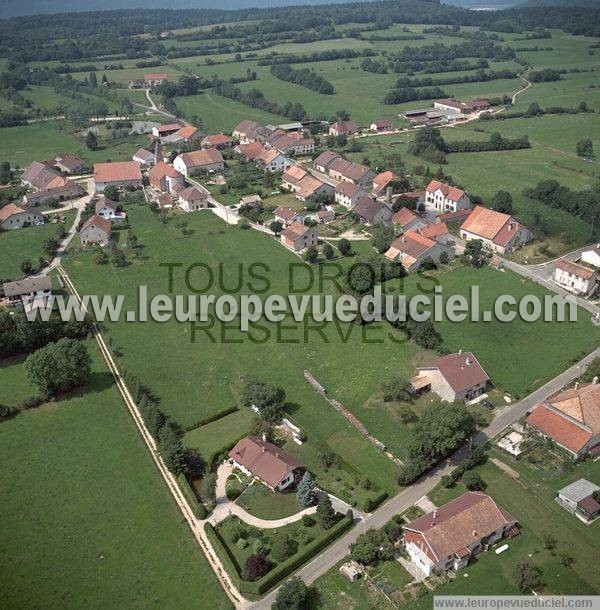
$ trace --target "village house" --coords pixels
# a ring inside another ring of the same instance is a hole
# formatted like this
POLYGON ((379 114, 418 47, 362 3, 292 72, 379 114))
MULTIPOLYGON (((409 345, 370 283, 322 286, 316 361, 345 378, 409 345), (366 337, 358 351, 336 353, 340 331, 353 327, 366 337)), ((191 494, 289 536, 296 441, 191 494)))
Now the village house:
POLYGON ((318 196, 323 196, 328 198, 333 197, 334 187, 307 173, 297 184, 296 197, 303 202, 314 199, 318 196))
POLYGON ((5 300, 5 304, 9 306, 15 306, 19 304, 27 305, 37 300, 45 299, 51 295, 51 291, 52 285, 49 276, 33 276, 21 280, 3 283, 3 289, 5 300))
POLYGON ((427 223, 413 211, 405 207, 401 207, 391 218, 392 222, 397 226, 403 230, 403 232, 410 231, 416 231, 422 227, 427 226, 427 223))
POLYGON ((595 457, 600 455, 600 386, 596 377, 592 382, 581 385, 577 384, 572 388, 560 392, 534 407, 532 411, 526 418, 526 425, 545 438, 549 438, 569 452, 577 459, 589 454, 595 457))
POLYGON ((373 194, 377 197, 385 197, 388 201, 391 200, 391 189, 388 189, 388 185, 392 182, 398 178, 392 171, 385 171, 378 174, 373 177, 372 186, 373 194))
POLYGON ((98 163, 94 165, 94 171, 93 175, 96 192, 102 192, 106 187, 111 186, 118 188, 133 188, 142 186, 142 176, 139 163, 131 160, 126 162, 116 162, 98 163))
POLYGON ((280 239, 283 244, 296 252, 300 252, 311 246, 316 246, 318 242, 317 234, 309 227, 299 222, 295 221, 285 228, 281 234, 280 239))
POLYGON ((266 145, 279 151, 287 155, 304 155, 314 152, 315 144, 314 140, 310 138, 304 138, 301 133, 296 134, 300 137, 295 137, 279 129, 270 134, 266 139, 266 145))
POLYGON ((83 245, 94 244, 104 246, 109 243, 111 235, 111 222, 95 214, 85 221, 80 230, 80 238, 83 245))
POLYGON ((335 202, 347 208, 353 207, 358 201, 360 199, 368 196, 367 192, 360 186, 352 183, 343 181, 336 186, 334 193, 334 198, 335 202))
POLYGON ((211 134, 204 137, 201 142, 201 148, 212 148, 221 149, 232 148, 236 142, 233 138, 222 133, 216 134, 211 134))
POLYGON ((200 129, 192 125, 187 124, 183 126, 175 132, 160 138, 161 142, 166 145, 179 145, 199 140, 203 135, 200 129))
POLYGON ((31 208, 22 208, 13 203, 10 203, 0 208, 0 229, 7 231, 30 226, 40 225, 44 223, 44 218, 42 214, 31 208))
POLYGON ((581 295, 592 295, 596 293, 598 288, 599 276, 598 271, 582 265, 563 259, 556 261, 554 276, 554 281, 568 290, 581 295))
POLYGON ((295 165, 292 165, 283 173, 282 178, 282 187, 290 191, 296 191, 300 189, 297 187, 298 183, 309 173, 307 171, 295 165))
POLYGON ((152 135, 156 138, 160 139, 175 133, 181 129, 181 125, 178 123, 173 123, 169 124, 155 125, 152 129, 152 135))
POLYGON ((425 190, 416 190, 392 195, 392 203, 400 202, 404 202, 405 207, 409 207, 416 210, 425 210, 425 190))
POLYGON ((154 153, 143 148, 141 148, 133 154, 132 160, 138 163, 143 166, 147 167, 151 167, 156 164, 157 158, 154 153))
POLYGON ((315 220, 320 224, 326 224, 333 221, 335 218, 335 213, 333 209, 329 206, 325 207, 327 208, 321 210, 317 212, 315 220))
POLYGON ((295 487, 306 469, 302 463, 272 443, 255 436, 249 436, 240 440, 233 448, 228 455, 236 467, 249 476, 255 477, 264 483, 273 490, 281 491, 295 487))
POLYGON ((267 128, 256 122, 251 120, 243 120, 234 129, 231 136, 242 144, 246 144, 252 142, 259 141, 264 143, 270 132, 267 128))
POLYGON ((328 171, 330 177, 338 181, 345 181, 365 187, 371 186, 375 173, 367 166, 352 162, 339 158, 330 164, 328 171))
POLYGON ((380 119, 372 122, 369 127, 370 131, 377 132, 381 132, 390 131, 392 128, 392 123, 390 119, 380 119))
POLYGON ((149 170, 148 175, 150 186, 160 192, 169 193, 175 192, 184 185, 184 176, 172 166, 160 161, 149 170))
POLYGON ((240 206, 247 208, 252 208, 256 210, 260 210, 262 206, 262 200, 261 196, 257 194, 242 196, 240 199, 240 206))
POLYGON ((419 269, 425 261, 429 259, 435 263, 438 263, 443 252, 447 255, 449 261, 454 257, 454 249, 450 246, 443 243, 433 238, 426 237, 420 233, 421 227, 417 231, 411 230, 404 231, 402 235, 392 242, 390 248, 386 251, 385 256, 389 261, 400 262, 407 271, 414 271, 419 269))
POLYGON ((465 240, 478 239, 482 241, 483 245, 493 252, 504 254, 515 250, 534 239, 532 233, 512 216, 477 205, 460 227, 460 237, 465 240))
POLYGON ((67 179, 63 185, 52 188, 34 191, 33 193, 26 193, 23 197, 23 201, 30 206, 37 206, 47 201, 52 200, 61 202, 79 198, 87 193, 80 184, 71 180, 67 179))
POLYGON ((441 222, 448 224, 462 223, 470 215, 471 211, 470 209, 465 209, 454 212, 449 212, 440 214, 436 216, 436 221, 441 222))
POLYGON ((328 173, 329 168, 334 161, 341 158, 340 155, 331 151, 325 151, 316 157, 313 161, 313 165, 316 170, 323 173, 328 173))
POLYGON ((258 142, 251 142, 246 144, 239 144, 235 146, 234 151, 239 154, 243 156, 247 162, 253 161, 259 156, 263 154, 267 150, 262 143, 258 142))
POLYGON ((488 375, 472 353, 459 351, 459 352, 442 356, 427 365, 418 367, 416 376, 411 382, 421 390, 429 389, 446 402, 452 402, 465 400, 469 401, 481 395, 485 390, 490 380, 488 375))
POLYGON ((587 525, 600 516, 600 487, 584 478, 581 478, 576 481, 564 487, 557 492, 556 501, 567 510, 575 515, 587 525))
POLYGON ((484 492, 467 492, 427 514, 409 523, 404 526, 404 543, 412 563, 428 576, 464 568, 472 558, 487 550, 491 546, 504 538, 517 535, 516 520, 484 492))
POLYGON ((67 185, 67 179, 57 170, 43 163, 34 161, 27 167, 21 177, 21 185, 33 188, 37 190, 44 190, 61 187, 67 185))
POLYGON ((329 135, 337 136, 344 135, 346 136, 351 135, 358 133, 359 129, 357 124, 351 120, 346 121, 338 121, 332 124, 329 128, 329 135))
POLYGON ((57 167, 63 174, 75 175, 83 173, 86 169, 86 162, 82 159, 75 155, 67 154, 59 154, 49 161, 52 166, 57 167))
POLYGON ((173 167, 182 174, 187 177, 200 173, 204 173, 223 170, 225 166, 223 158, 219 150, 215 149, 204 149, 200 150, 181 154, 176 157, 173 163, 173 167))
POLYGON ((350 210, 352 214, 358 216, 360 222, 362 222, 368 225, 374 225, 384 223, 391 219, 392 213, 391 209, 386 204, 363 195, 350 210))
POLYGON ((425 209, 437 212, 454 212, 471 207, 470 199, 462 189, 454 187, 436 180, 432 180, 425 189, 425 209))
POLYGON ((149 73, 144 75, 144 81, 147 86, 153 87, 159 85, 168 80, 168 73, 149 73))
POLYGON ((424 237, 435 240, 440 243, 445 245, 449 245, 450 238, 450 234, 447 225, 444 223, 434 223, 434 224, 423 226, 418 229, 418 232, 424 237))
POLYGON ((189 187, 179 192, 178 200, 180 206, 184 211, 189 212, 196 211, 200 209, 206 208, 209 206, 207 194, 195 187, 189 187))
POLYGON ((581 257, 581 262, 596 268, 600 268, 600 244, 596 244, 595 246, 588 250, 583 250, 581 257))
POLYGON ((293 162, 287 157, 276 149, 265 149, 265 151, 256 157, 255 161, 262 170, 266 172, 279 173, 283 172, 293 165, 293 162))
POLYGON ((118 209, 119 205, 115 201, 111 200, 104 196, 102 196, 95 202, 95 214, 104 219, 113 222, 118 222, 126 219, 126 213, 118 209))
POLYGON ((289 207, 284 206, 279 206, 274 212, 275 220, 281 222, 285 227, 295 222, 303 223, 303 217, 300 213, 293 210, 289 207))

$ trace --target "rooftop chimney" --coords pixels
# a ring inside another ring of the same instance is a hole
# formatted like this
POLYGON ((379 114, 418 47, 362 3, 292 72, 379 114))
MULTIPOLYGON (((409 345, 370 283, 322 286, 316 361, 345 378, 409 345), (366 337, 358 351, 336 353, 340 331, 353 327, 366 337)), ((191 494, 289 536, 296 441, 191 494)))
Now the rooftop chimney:
POLYGON ((574 389, 577 390, 579 386, 579 382, 576 382, 574 386, 574 389))
POLYGON ((266 433, 263 432, 262 437, 263 442, 267 442, 267 438, 266 433))
POLYGON ((593 384, 597 384, 598 382, 598 376, 594 376, 593 380, 592 381, 593 384))
POLYGON ((472 536, 475 537, 477 536, 477 531, 475 530, 472 531, 472 536))
POLYGON ((471 364, 471 360, 469 356, 468 355, 465 361, 465 364, 468 366, 472 365, 471 364))
POLYGON ((458 350, 460 351, 457 353, 462 354, 462 348, 458 350))

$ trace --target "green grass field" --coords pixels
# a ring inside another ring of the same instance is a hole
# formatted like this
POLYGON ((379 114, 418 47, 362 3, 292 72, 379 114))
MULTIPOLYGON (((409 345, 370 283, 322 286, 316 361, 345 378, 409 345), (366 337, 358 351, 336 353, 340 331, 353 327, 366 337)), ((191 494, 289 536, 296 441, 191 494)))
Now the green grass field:
MULTIPOLYGON (((360 367, 361 355, 368 354, 367 362, 395 358, 407 351, 411 353, 416 349, 405 343, 400 353, 393 343, 362 345, 360 330, 353 329, 348 345, 342 344, 332 324, 323 339, 316 331, 309 332, 315 338, 308 343, 303 342, 303 328, 279 328, 279 343, 276 336, 277 328, 271 323, 255 330, 254 337, 262 342, 266 331, 271 337, 266 343, 256 344, 245 334, 225 326, 206 333, 200 330, 192 343, 190 325, 172 321, 168 323, 127 324, 104 324, 113 346, 123 353, 122 363, 148 385, 162 399, 161 408, 183 427, 190 428, 206 418, 237 404, 241 375, 251 375, 280 384, 287 392, 286 409, 294 421, 310 434, 306 464, 319 471, 314 447, 316 442, 327 442, 348 461, 353 471, 368 473, 375 485, 389 493, 395 489, 396 467, 311 390, 303 376, 304 368, 317 369, 324 361, 360 367), (170 354, 167 359, 150 357, 157 345, 170 354)), ((246 263, 269 261, 271 268, 268 278, 273 283, 268 293, 287 292, 288 264, 300 262, 272 239, 254 232, 228 228, 209 211, 187 216, 192 235, 184 239, 172 223, 161 225, 145 207, 128 207, 131 225, 145 249, 146 261, 117 271, 111 266, 95 266, 89 253, 75 252, 69 254, 64 262, 82 293, 124 293, 128 299, 134 298, 137 284, 147 284, 150 294, 164 293, 168 286, 166 272, 158 266, 167 260, 187 265, 202 261, 216 269, 220 262, 224 268, 224 287, 236 286, 241 252, 246 263), (231 248, 232 239, 236 241, 236 248, 231 248)), ((186 440, 199 449, 206 459, 215 450, 237 440, 246 430, 237 417, 234 424, 223 437, 208 440, 202 428, 188 433, 186 440)), ((173 290, 187 292, 180 275, 176 280, 173 290)), ((192 273, 190 279, 196 286, 202 279, 201 275, 192 273)), ((224 422, 217 421, 208 425, 219 428, 224 422)), ((222 293, 218 286, 210 288, 210 292, 222 293)), ((306 280, 297 274, 297 282, 306 280)), ((381 374, 373 364, 377 377, 381 374)))
POLYGON ((92 151, 86 148, 83 139, 72 125, 65 121, 52 121, 2 129, 0 133, 0 161, 9 160, 13 167, 24 168, 35 159, 39 161, 53 157, 58 153, 69 153, 76 154, 90 163, 106 161, 129 160, 133 154, 138 148, 149 145, 147 135, 133 135, 120 140, 114 141, 108 138, 101 138, 99 149, 92 151))
MULTIPOLYGON (((113 386, 113 382, 90 341, 87 345, 95 357, 91 385, 71 398, 26 412, 0 424, 0 454, 3 466, 3 484, 0 490, 3 518, 0 540, 4 565, 8 567, 0 584, 0 593, 5 607, 34 608, 117 607, 144 608, 151 604, 166 608, 197 607, 200 603, 216 608, 230 608, 229 602, 175 507, 113 386)), ((8 366, 9 378, 15 379, 21 374, 25 386, 23 366, 18 362, 8 366)), ((7 368, 0 369, 0 384, 3 388, 7 368)))
MULTIPOLYGON (((20 266, 23 261, 29 259, 36 268, 38 264, 38 260, 44 253, 42 247, 44 241, 50 237, 55 236, 58 230, 58 224, 47 222, 41 226, 27 227, 15 230, 2 232, 0 236, 0 277, 6 280, 19 278, 24 275, 20 266)), ((65 220, 64 226, 68 229, 72 224, 76 213, 69 211, 64 214, 65 220)))

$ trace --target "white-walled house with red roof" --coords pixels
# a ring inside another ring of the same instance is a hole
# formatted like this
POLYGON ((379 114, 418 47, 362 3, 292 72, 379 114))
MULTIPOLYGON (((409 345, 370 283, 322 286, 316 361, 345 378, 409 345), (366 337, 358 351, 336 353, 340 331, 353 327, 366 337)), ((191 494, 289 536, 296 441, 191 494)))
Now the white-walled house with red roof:
POLYGON ((482 241, 483 245, 493 252, 504 254, 515 250, 533 240, 533 235, 529 229, 517 221, 513 216, 480 206, 476 206, 460 227, 460 237, 465 240, 476 239, 482 241))
MULTIPOLYGON (((442 356, 428 364, 417 368, 418 374, 415 380, 426 380, 431 390, 443 400, 449 402, 464 400, 472 400, 484 392, 490 380, 488 375, 476 358, 471 352, 459 352, 442 356)), ((420 389, 426 389, 422 382, 419 385, 420 389)))
POLYGON ((471 204, 470 199, 462 189, 441 182, 437 180, 432 180, 426 188, 424 205, 427 210, 441 213, 452 212, 470 208, 471 204))
POLYGON ((413 564, 428 576, 433 573, 442 574, 450 570, 456 570, 464 568, 472 557, 477 556, 502 539, 517 534, 516 520, 487 494, 480 492, 468 492, 404 526, 404 541, 406 550, 413 564))

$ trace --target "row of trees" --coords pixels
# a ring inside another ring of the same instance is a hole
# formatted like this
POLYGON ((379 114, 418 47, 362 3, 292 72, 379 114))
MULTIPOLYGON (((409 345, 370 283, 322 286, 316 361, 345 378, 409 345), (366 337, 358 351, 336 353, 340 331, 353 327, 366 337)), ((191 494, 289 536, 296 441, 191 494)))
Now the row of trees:
POLYGON ((333 85, 326 79, 312 70, 307 68, 298 69, 294 69, 288 64, 273 64, 270 69, 272 75, 281 80, 294 83, 325 95, 331 95, 335 93, 333 85))
POLYGON ((449 97, 447 93, 438 87, 434 87, 419 89, 415 89, 414 87, 406 86, 408 87, 403 87, 391 89, 382 100, 384 104, 399 104, 411 101, 436 99, 449 97))
POLYGON ((505 70, 487 71, 483 69, 478 69, 474 74, 462 75, 458 75, 442 78, 434 79, 430 77, 413 78, 405 77, 401 78, 396 81, 396 88, 407 87, 425 87, 452 84, 479 82, 485 82, 498 79, 507 79, 516 78, 517 73, 510 70, 505 70))

